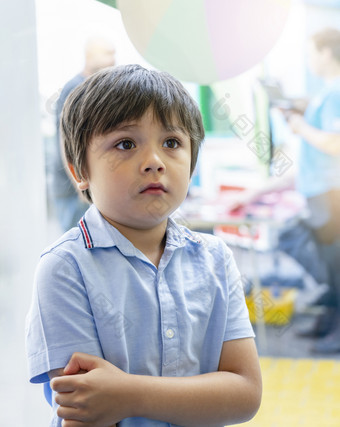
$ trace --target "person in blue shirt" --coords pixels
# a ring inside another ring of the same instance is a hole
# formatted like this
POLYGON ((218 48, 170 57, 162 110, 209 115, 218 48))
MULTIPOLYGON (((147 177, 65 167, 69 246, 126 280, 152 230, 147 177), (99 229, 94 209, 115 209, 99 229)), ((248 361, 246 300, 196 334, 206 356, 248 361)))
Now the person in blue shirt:
POLYGON ((329 280, 335 295, 332 305, 336 307, 330 310, 329 330, 325 330, 326 336, 321 339, 313 345, 312 350, 319 353, 331 353, 340 351, 340 196, 340 31, 336 29, 325 29, 313 35, 310 39, 308 57, 309 67, 313 73, 324 80, 324 86, 321 90, 308 104, 303 116, 299 114, 293 114, 289 116, 288 121, 292 130, 301 137, 299 160, 299 166, 297 170, 296 188, 307 199, 310 215, 306 222, 314 234, 320 246, 322 255, 328 267, 329 280))
POLYGON ((147 70, 137 64, 99 71, 75 89, 66 101, 61 118, 61 129, 66 161, 77 186, 91 204, 76 228, 71 229, 43 253, 36 272, 33 299, 27 319, 26 340, 30 380, 34 383, 45 383, 51 379, 54 409, 51 426, 76 426, 103 426, 140 427, 180 425, 184 426, 220 426, 247 421, 258 411, 261 398, 261 376, 253 332, 244 298, 242 282, 231 251, 218 237, 193 232, 175 222, 170 216, 185 199, 204 133, 201 116, 196 104, 181 84, 167 73, 147 70))
MULTIPOLYGON (((308 207, 309 217, 299 223, 297 227, 282 234, 281 239, 281 248, 291 254, 302 263, 307 272, 312 272, 313 276, 320 283, 328 281, 332 290, 331 298, 321 298, 319 302, 328 306, 325 313, 318 317, 312 327, 299 331, 300 335, 322 338, 313 344, 311 351, 325 354, 329 353, 340 352, 340 161, 340 30, 330 28, 318 32, 310 38, 308 48, 308 63, 310 70, 324 81, 324 85, 320 92, 308 102, 305 111, 287 111, 286 118, 291 130, 300 137, 299 155, 296 164, 296 173, 292 174, 288 172, 279 178, 273 176, 264 187, 255 191, 244 192, 239 200, 231 202, 230 209, 234 209, 253 201, 263 194, 294 186, 298 192, 304 196, 308 207), (308 257, 308 248, 316 246, 314 253, 321 259, 308 257)), ((299 110, 303 103, 299 100, 299 110)))

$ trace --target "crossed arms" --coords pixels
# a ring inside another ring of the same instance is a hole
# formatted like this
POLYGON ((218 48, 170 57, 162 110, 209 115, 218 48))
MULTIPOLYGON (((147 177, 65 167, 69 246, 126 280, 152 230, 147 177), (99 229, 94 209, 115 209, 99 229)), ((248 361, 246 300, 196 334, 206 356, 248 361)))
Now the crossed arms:
POLYGON ((144 417, 188 427, 191 426, 200 427, 228 425, 247 421, 254 416, 260 405, 262 389, 260 369, 255 344, 253 338, 248 338, 224 342, 218 371, 190 377, 159 377, 127 374, 112 364, 100 358, 82 353, 75 353, 65 369, 50 371, 51 388, 56 392, 56 402, 60 405, 57 412, 59 417, 64 418, 63 427, 112 427, 124 418, 133 417, 144 417))

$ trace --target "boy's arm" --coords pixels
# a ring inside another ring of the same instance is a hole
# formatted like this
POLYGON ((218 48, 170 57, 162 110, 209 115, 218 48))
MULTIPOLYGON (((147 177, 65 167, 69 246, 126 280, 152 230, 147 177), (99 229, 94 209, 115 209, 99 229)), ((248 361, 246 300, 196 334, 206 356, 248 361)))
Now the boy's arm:
POLYGON ((64 427, 107 425, 129 417, 143 417, 162 421, 183 426, 219 426, 247 421, 254 416, 260 405, 262 386, 258 358, 253 338, 226 341, 222 348, 219 371, 190 377, 157 377, 127 374, 106 361, 97 357, 75 352, 65 370, 65 374, 73 374, 82 369, 90 372, 84 375, 69 375, 54 379, 51 384, 53 389, 58 392, 55 400, 60 404, 58 415, 66 419, 64 427))
POLYGON ((247 421, 253 417, 259 408, 262 393, 261 376, 254 340, 250 338, 230 341, 224 343, 220 360, 219 371, 192 377, 173 378, 149 377, 144 380, 140 379, 141 402, 138 409, 142 412, 143 417, 157 419, 184 426, 217 426, 228 425, 247 421))

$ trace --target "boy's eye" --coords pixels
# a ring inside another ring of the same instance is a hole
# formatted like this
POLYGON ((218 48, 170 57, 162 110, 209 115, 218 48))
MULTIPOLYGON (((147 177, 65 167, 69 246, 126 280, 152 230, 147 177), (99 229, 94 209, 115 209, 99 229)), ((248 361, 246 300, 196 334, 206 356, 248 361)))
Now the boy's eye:
POLYGON ((132 141, 128 140, 122 140, 124 141, 120 141, 115 147, 121 150, 129 150, 135 147, 135 145, 132 141))
POLYGON ((175 139, 173 138, 171 138, 164 141, 163 146, 167 147, 168 148, 177 148, 179 146, 179 142, 175 139))

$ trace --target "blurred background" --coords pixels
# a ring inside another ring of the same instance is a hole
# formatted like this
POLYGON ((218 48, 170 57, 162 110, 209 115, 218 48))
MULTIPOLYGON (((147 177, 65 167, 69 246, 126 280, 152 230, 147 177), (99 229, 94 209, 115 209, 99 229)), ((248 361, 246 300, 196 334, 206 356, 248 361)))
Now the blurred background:
MULTIPOLYGON (((274 180, 287 176, 297 168, 299 137, 288 124, 285 114, 292 100, 310 99, 318 94, 323 84, 320 77, 311 72, 307 63, 309 36, 328 27, 340 29, 340 0, 313 1, 293 0, 285 28, 276 44, 260 63, 238 76, 206 85, 188 81, 182 82, 200 105, 207 136, 186 202, 175 215, 179 221, 193 228, 221 235, 233 249, 240 269, 255 330, 267 390, 262 411, 249 425, 274 426, 340 426, 340 415, 337 409, 340 390, 339 350, 313 353, 310 348, 315 344, 314 336, 301 337, 296 332, 296 326, 309 326, 325 312, 324 304, 314 303, 329 292, 329 283, 317 279, 297 259, 278 250, 277 237, 281 226, 305 215, 305 198, 293 188, 284 193, 271 195, 246 209, 226 211, 226 206, 244 189, 255 190, 263 186, 270 176, 274 180)), ((0 260, 0 426, 37 427, 48 426, 50 410, 43 396, 42 386, 29 384, 25 351, 25 318, 29 308, 35 267, 43 249, 73 225, 71 215, 65 224, 66 210, 57 182, 59 167, 57 117, 65 84, 80 74, 88 75, 102 65, 95 62, 99 51, 102 61, 114 64, 138 63, 148 68, 153 68, 135 49, 124 27, 120 11, 96 0, 20 0, 10 3, 2 0, 0 4, 1 51, 0 84, 0 180, 1 211, 0 232, 1 241, 0 260)))

